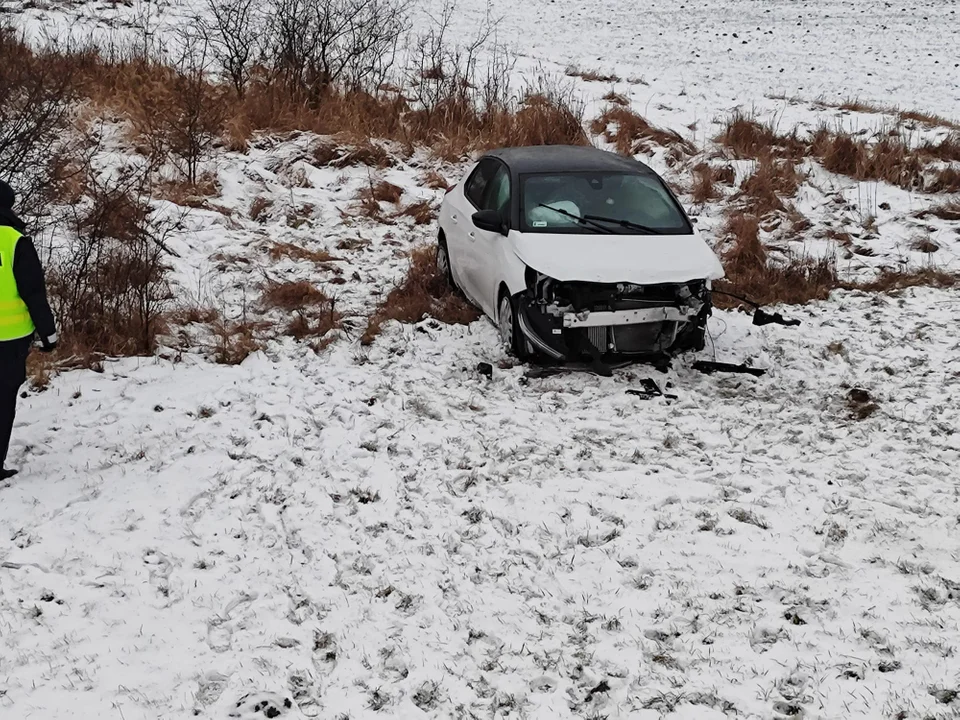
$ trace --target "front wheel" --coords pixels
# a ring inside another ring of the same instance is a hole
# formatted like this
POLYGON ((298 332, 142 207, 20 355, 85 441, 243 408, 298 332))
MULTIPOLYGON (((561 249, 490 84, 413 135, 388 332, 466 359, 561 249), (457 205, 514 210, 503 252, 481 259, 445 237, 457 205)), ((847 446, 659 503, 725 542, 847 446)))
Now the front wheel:
POLYGON ((453 277, 449 253, 445 239, 441 237, 438 240, 438 244, 436 258, 436 263, 438 271, 444 278, 451 289, 456 287, 453 277))
POLYGON ((497 322, 502 346, 507 353, 521 360, 526 360, 532 355, 527 342, 519 328, 517 320, 517 306, 513 299, 504 291, 499 302, 497 322))

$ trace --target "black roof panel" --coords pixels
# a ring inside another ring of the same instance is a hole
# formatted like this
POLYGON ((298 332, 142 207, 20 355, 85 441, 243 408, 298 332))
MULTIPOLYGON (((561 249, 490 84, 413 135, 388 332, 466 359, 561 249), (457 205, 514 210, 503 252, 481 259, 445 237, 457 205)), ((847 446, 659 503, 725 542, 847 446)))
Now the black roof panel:
POLYGON ((591 147, 558 145, 545 145, 496 149, 484 155, 499 158, 508 165, 513 175, 533 173, 568 172, 595 172, 614 171, 656 175, 650 168, 641 162, 610 152, 591 147))

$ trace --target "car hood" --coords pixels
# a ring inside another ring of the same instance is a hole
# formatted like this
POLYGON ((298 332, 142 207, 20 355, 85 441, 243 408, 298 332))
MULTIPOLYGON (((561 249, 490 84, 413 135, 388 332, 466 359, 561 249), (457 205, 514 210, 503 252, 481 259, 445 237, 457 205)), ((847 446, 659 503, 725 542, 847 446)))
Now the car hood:
POLYGON ((718 279, 724 277, 724 270, 716 255, 699 234, 687 235, 542 234, 510 232, 510 237, 515 253, 526 265, 558 281, 572 281, 610 283, 622 282, 640 284, 680 283, 698 279, 718 279))

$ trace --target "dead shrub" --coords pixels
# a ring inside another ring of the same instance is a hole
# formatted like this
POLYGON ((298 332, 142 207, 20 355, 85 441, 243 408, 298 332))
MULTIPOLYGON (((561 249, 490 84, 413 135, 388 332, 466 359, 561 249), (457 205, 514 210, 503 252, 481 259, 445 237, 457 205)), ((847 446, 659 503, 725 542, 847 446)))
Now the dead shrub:
POLYGON ((25 220, 33 224, 46 216, 57 192, 57 187, 67 174, 72 158, 60 153, 77 95, 75 53, 59 52, 52 48, 42 49, 36 52, 24 43, 15 29, 0 25, 0 155, 0 176, 17 190, 18 210, 25 220))
POLYGON ((864 420, 870 417, 880 410, 880 406, 875 402, 871 395, 867 390, 860 388, 851 388, 848 392, 846 398, 846 403, 851 418, 860 421, 864 420))
POLYGON ((915 287, 931 287, 943 289, 957 287, 960 282, 958 275, 933 266, 928 266, 923 268, 911 269, 884 269, 874 278, 868 281, 857 283, 845 283, 842 287, 870 292, 877 292, 888 293, 915 287))
POLYGON ((925 190, 934 193, 956 193, 960 192, 960 170, 952 167, 947 167, 936 171, 930 180, 925 183, 925 190))
POLYGON ((918 212, 913 215, 921 219, 932 216, 943 220, 954 221, 960 221, 960 201, 950 201, 918 212))
POLYGON ((626 107, 616 106, 607 109, 591 123, 591 129, 594 134, 603 136, 608 143, 612 143, 619 154, 627 156, 651 152, 655 145, 675 150, 684 156, 694 155, 696 149, 690 141, 673 131, 662 129, 652 125, 643 117, 626 107))
POLYGON ((437 217, 437 212, 429 201, 424 200, 413 203, 399 210, 395 213, 395 217, 411 217, 415 225, 424 225, 432 223, 437 217))
POLYGON ((397 204, 403 193, 403 189, 384 180, 376 181, 371 179, 368 185, 359 190, 356 197, 358 210, 366 217, 382 222, 387 222, 381 207, 382 202, 397 204))
POLYGON ((779 135, 772 122, 762 123, 755 118, 736 111, 727 121, 721 133, 714 138, 716 142, 729 150, 736 159, 758 159, 766 157, 790 158, 799 161, 806 153, 806 145, 798 138, 795 130, 789 135, 779 135))
POLYGON ((700 163, 693 168, 693 182, 691 188, 691 193, 693 201, 698 204, 703 204, 709 201, 723 197, 723 192, 717 186, 716 172, 714 168, 708 164, 704 163, 700 163))
POLYGON ((331 332, 341 327, 342 316, 335 308, 335 303, 331 300, 316 312, 310 313, 299 309, 286 327, 285 334, 301 341, 310 338, 318 339, 327 337, 331 332))
POLYGON ((395 162, 384 148, 370 141, 366 140, 357 146, 347 151, 339 158, 330 163, 333 167, 342 168, 360 165, 382 169, 394 166, 395 162))
POLYGON ((885 136, 872 143, 856 139, 845 133, 833 133, 821 126, 814 135, 811 145, 811 152, 819 158, 823 167, 829 171, 859 180, 881 180, 906 189, 920 185, 923 166, 917 154, 913 151, 899 137, 885 136))
POLYGON ((588 82, 598 82, 611 83, 620 82, 621 78, 615 74, 611 73, 607 73, 597 70, 582 70, 574 66, 569 66, 565 72, 568 77, 576 77, 588 82))
POLYGON ((430 170, 422 175, 421 180, 426 187, 436 190, 442 190, 446 191, 451 186, 444 176, 435 170, 430 170))
POLYGON ((251 220, 258 222, 263 222, 266 218, 267 213, 274 205, 273 201, 264 196, 258 196, 253 200, 248 214, 251 220))
POLYGON ((158 183, 155 189, 156 196, 183 207, 198 208, 206 207, 208 199, 216 197, 220 194, 221 188, 219 181, 214 174, 202 174, 194 184, 186 180, 169 180, 158 183))
POLYGON ((48 270, 50 299, 58 318, 64 345, 80 355, 96 352, 114 356, 151 353, 154 349, 157 337, 164 329, 163 316, 171 297, 167 276, 169 271, 167 239, 178 229, 180 218, 156 219, 150 204, 149 168, 127 169, 110 178, 104 178, 88 167, 86 183, 90 193, 83 201, 69 208, 65 221, 68 244, 55 254, 48 270))
POLYGON ((303 310, 307 308, 331 304, 329 296, 307 280, 288 282, 274 282, 267 284, 262 293, 261 301, 265 308, 272 309, 280 309, 290 312, 303 310))
POLYGON ((269 252, 270 258, 276 261, 286 258, 307 261, 320 265, 325 265, 328 263, 337 261, 340 258, 335 257, 325 250, 311 250, 291 243, 281 242, 277 242, 270 246, 269 252))
POLYGON ((753 173, 744 180, 737 196, 742 202, 744 210, 762 218, 772 213, 787 210, 782 198, 791 198, 795 196, 804 178, 791 159, 779 160, 769 155, 763 155, 759 161, 753 173))
POLYGON ((450 288, 445 277, 438 269, 436 263, 436 246, 424 245, 413 249, 407 273, 401 283, 391 291, 369 319, 367 327, 361 338, 361 344, 369 346, 380 332, 384 322, 394 320, 405 323, 416 323, 428 316, 447 324, 468 324, 480 318, 480 313, 464 299, 450 288))
MULTIPOLYGON (((762 305, 782 303, 791 304, 804 304, 813 300, 822 300, 828 298, 831 291, 839 287, 835 263, 832 258, 789 257, 783 260, 750 267, 742 265, 728 270, 727 277, 714 285, 717 289, 746 297, 762 305)), ((738 301, 719 295, 717 306, 722 307, 731 307, 739 305, 738 301)))
POLYGON ((344 151, 335 144, 323 142, 317 145, 312 152, 312 157, 315 165, 321 167, 331 165, 343 156, 344 151))
POLYGON ((219 317, 210 325, 215 339, 211 349, 214 361, 219 364, 230 365, 237 365, 243 362, 247 357, 263 348, 263 343, 258 337, 258 324, 247 321, 227 321, 219 317))
POLYGON ((912 239, 910 243, 910 248, 915 251, 928 254, 932 254, 940 249, 939 245, 926 236, 919 236, 912 239))
POLYGON ((398 203, 403 193, 403 188, 384 180, 375 183, 371 182, 370 186, 364 190, 368 192, 371 199, 377 202, 398 203))
POLYGON ((929 141, 922 144, 918 149, 919 154, 932 159, 944 162, 960 162, 960 133, 952 133, 945 138, 935 143, 929 141))
POLYGON ((612 90, 602 97, 603 99, 611 104, 625 107, 630 105, 630 101, 627 97, 612 90))
POLYGON ((715 300, 718 307, 736 307, 742 303, 721 293, 725 292, 748 298, 762 305, 781 303, 802 304, 817 299, 826 299, 831 291, 839 286, 834 261, 829 258, 788 257, 776 260, 771 259, 760 238, 759 221, 755 216, 737 213, 729 217, 723 232, 729 244, 722 258, 727 277, 713 284, 718 291, 715 300))

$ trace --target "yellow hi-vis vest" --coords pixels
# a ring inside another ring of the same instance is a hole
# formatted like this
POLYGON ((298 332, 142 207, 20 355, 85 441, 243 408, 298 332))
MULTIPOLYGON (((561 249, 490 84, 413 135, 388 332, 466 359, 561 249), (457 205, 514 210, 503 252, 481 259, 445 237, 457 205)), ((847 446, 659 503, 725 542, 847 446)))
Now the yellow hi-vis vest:
POLYGON ((14 274, 14 257, 17 244, 22 234, 8 226, 0 226, 0 341, 10 341, 34 335, 35 327, 27 307, 20 296, 14 274))

